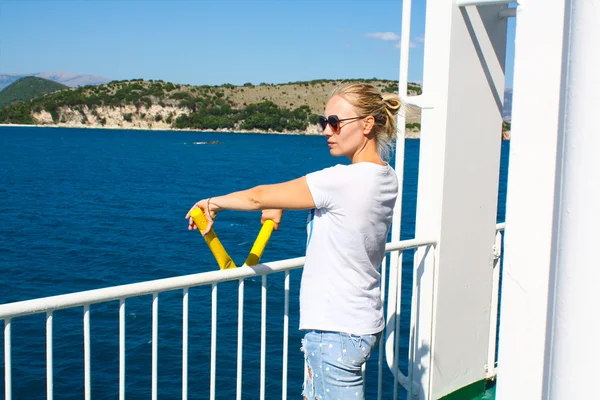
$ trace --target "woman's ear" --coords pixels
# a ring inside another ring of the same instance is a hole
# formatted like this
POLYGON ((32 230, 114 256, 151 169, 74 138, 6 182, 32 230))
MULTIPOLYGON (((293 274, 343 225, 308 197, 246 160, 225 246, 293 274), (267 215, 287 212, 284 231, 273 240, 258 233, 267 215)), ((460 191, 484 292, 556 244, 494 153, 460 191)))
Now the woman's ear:
POLYGON ((367 136, 371 133, 375 124, 374 117, 372 116, 368 116, 363 119, 364 126, 363 124, 363 133, 366 137, 367 136))

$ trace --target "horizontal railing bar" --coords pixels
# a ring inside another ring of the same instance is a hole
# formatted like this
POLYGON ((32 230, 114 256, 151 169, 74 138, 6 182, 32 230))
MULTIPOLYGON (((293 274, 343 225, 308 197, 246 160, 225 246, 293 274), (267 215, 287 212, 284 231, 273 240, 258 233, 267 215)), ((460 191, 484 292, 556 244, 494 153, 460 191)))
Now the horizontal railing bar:
POLYGON ((292 259, 283 260, 265 264, 259 264, 251 267, 247 266, 233 269, 210 271, 201 273, 136 283, 48 297, 0 305, 0 320, 13 316, 20 316, 97 303, 118 300, 125 298, 147 295, 154 293, 181 289, 258 276, 265 274, 295 269, 303 265, 305 257, 300 257, 292 259))
POLYGON ((517 0, 457 0, 457 4, 459 7, 472 6, 491 5, 502 4, 506 4, 517 3, 517 0))
POLYGON ((386 253, 388 252, 400 250, 406 250, 424 246, 434 245, 437 244, 437 240, 427 239, 428 240, 420 239, 412 239, 408 240, 405 240, 397 242, 391 242, 386 244, 386 253))
POLYGON ((505 230, 506 226, 506 223, 504 222, 502 223, 498 223, 496 226, 496 231, 501 231, 505 230))
MULTIPOLYGON (((242 279, 295 269, 304 265, 305 257, 299 257, 290 259, 282 260, 251 266, 246 266, 232 269, 211 271, 188 275, 104 288, 11 303, 0 305, 0 320, 14 317, 51 311, 109 301, 120 300, 125 298, 146 295, 161 292, 242 279)), ((436 244, 433 240, 412 239, 386 244, 386 252, 398 250, 405 250, 422 246, 436 244)))

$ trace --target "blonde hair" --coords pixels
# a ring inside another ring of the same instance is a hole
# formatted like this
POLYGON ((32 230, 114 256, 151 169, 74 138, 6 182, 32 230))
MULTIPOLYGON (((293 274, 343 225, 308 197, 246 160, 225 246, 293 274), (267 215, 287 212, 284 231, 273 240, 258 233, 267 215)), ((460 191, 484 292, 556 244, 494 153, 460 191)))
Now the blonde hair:
POLYGON ((333 92, 331 97, 337 95, 341 96, 349 102, 354 108, 358 116, 362 117, 373 116, 375 123, 371 132, 375 138, 378 152, 382 159, 389 160, 390 155, 394 140, 397 136, 397 131, 396 116, 402 105, 400 98, 395 94, 387 93, 381 94, 373 85, 362 83, 349 83, 337 87, 333 92))

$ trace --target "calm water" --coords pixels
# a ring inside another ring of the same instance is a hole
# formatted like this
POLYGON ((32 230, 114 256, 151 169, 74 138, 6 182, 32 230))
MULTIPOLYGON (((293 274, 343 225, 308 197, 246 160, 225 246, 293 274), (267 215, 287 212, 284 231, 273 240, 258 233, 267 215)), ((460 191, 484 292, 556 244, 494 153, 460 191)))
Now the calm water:
MULTIPOLYGON (((188 232, 184 215, 192 204, 199 199, 257 185, 288 180, 347 160, 331 158, 323 137, 213 133, 0 127, 0 216, 3 222, 0 231, 0 303, 214 270, 218 267, 198 232, 188 232), (208 141, 219 141, 218 145, 197 144, 208 141)), ((12 321, 13 395, 15 399, 45 399, 45 315, 37 315, 12 321)), ((83 346, 82 309, 60 311, 54 314, 54 386, 56 399, 83 399, 83 346)), ((92 351, 92 397, 111 400, 118 397, 118 301, 91 307, 92 351)), ((149 399, 151 391, 151 295, 127 301, 126 316, 127 398, 149 399)), ((161 294, 159 302, 159 398, 181 398, 181 291, 161 294)), ((210 287, 190 289, 189 398, 203 399, 209 396, 210 324, 210 287)), ((217 399, 235 398, 237 327, 237 282, 218 285, 217 399)), ((259 397, 260 279, 246 281, 243 398, 259 397)), ((267 399, 281 398, 281 359, 283 308, 283 276, 269 277, 267 353, 267 399)), ((260 227, 260 213, 225 212, 220 213, 215 230, 236 262, 243 262, 260 227)), ((287 212, 279 230, 273 234, 262 261, 304 256, 306 212, 287 212)), ((300 271, 291 273, 288 397, 300 398, 303 360, 297 314, 300 271)), ((419 141, 410 139, 406 144, 406 153, 402 237, 413 237, 419 141)), ((503 144, 498 219, 503 221, 508 143, 503 144)), ((374 354, 367 369, 367 399, 376 392, 378 354, 374 354)), ((403 321, 402 350, 406 358, 409 320, 403 321)), ((404 286, 403 308, 409 312, 410 287, 404 286)), ((391 382, 391 373, 385 372, 384 380, 391 382)), ((410 268, 410 254, 404 258, 410 268)), ((412 282, 407 275, 402 282, 412 282)))

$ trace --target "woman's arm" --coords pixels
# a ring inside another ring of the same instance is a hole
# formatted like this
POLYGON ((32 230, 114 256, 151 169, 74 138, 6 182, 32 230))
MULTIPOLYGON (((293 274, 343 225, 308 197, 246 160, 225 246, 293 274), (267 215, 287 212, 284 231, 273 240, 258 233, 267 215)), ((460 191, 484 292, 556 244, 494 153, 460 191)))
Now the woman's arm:
POLYGON ((305 177, 302 177, 297 179, 279 184, 265 185, 258 186, 250 189, 212 198, 210 202, 211 211, 219 212, 224 209, 231 210, 250 211, 268 209, 307 209, 314 208, 314 202, 305 177))
POLYGON ((305 177, 302 177, 297 179, 279 184, 265 185, 258 186, 250 189, 199 201, 189 211, 186 216, 190 220, 188 229, 198 229, 190 217, 191 211, 196 207, 202 209, 208 222, 207 228, 204 233, 210 231, 217 213, 222 210, 232 210, 249 211, 269 209, 290 209, 297 210, 314 208, 315 205, 305 177))

